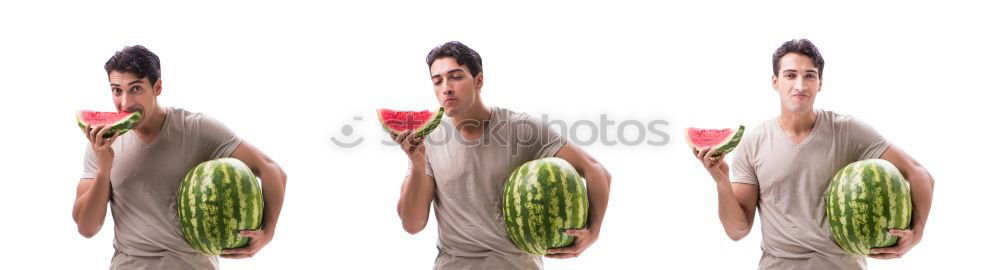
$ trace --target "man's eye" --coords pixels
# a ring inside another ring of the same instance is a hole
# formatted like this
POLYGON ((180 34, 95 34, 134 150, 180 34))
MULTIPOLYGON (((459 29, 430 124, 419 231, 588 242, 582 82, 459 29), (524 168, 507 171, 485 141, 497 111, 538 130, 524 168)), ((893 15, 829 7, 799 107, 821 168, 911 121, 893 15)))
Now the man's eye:
POLYGON ((451 79, 461 79, 462 77, 461 75, 458 75, 454 76, 450 76, 451 79))
POLYGON ((113 94, 116 95, 121 95, 122 91, 123 90, 119 89, 115 88, 117 89, 112 89, 113 94))
POLYGON ((137 87, 133 87, 129 90, 132 92, 138 92, 142 89, 140 87, 136 86, 137 87))

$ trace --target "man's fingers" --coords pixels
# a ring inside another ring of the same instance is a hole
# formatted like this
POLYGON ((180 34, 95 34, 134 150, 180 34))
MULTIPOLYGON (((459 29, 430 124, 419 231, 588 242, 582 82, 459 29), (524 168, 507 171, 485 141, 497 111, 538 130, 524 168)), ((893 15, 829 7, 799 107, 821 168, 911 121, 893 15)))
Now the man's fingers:
POLYGON ((873 258, 878 259, 892 259, 899 258, 902 256, 898 254, 872 254, 867 256, 873 258))
POLYGON ((253 257, 256 254, 223 254, 219 257, 230 259, 241 259, 253 257))
POLYGON ((398 144, 403 144, 404 141, 411 131, 407 130, 404 131, 399 133, 394 137, 394 139, 398 144))
POLYGON ((574 253, 578 253, 582 251, 578 248, 580 247, 574 243, 573 245, 567 247, 551 249, 547 250, 548 255, 549 254, 557 254, 574 253))
POLYGON ((121 134, 115 133, 113 136, 108 139, 105 143, 109 145, 113 144, 120 135, 121 134))
POLYGON ((897 246, 894 247, 876 248, 871 249, 871 253, 874 254, 896 254, 900 252, 901 248, 897 246))
POLYGON ((909 237, 912 232, 908 230, 905 230, 891 229, 889 232, 891 235, 899 237, 909 237))
POLYGON ((250 245, 241 248, 225 249, 222 252, 222 254, 251 254, 255 252, 251 243, 250 245))
POLYGON ((557 254, 572 253, 572 252, 571 248, 565 247, 563 248, 559 248, 551 249, 547 250, 547 254, 557 254))
POLYGON ((561 259, 574 258, 579 256, 579 253, 563 253, 559 254, 551 254, 545 255, 546 258, 561 259))
POLYGON ((244 230, 239 233, 240 236, 245 237, 255 238, 260 236, 263 232, 260 230, 244 230))
POLYGON ((95 140, 97 141, 101 141, 102 143, 98 145, 103 145, 107 142, 104 137, 104 133, 105 134, 109 131, 112 126, 110 125, 105 125, 100 127, 100 129, 95 136, 95 140))
POLYGON ((87 133, 88 139, 92 142, 90 143, 96 144, 98 140, 97 135, 97 134, 100 130, 102 127, 101 125, 93 126, 88 124, 88 131, 87 129, 88 135, 87 133))
POLYGON ((410 131, 407 136, 406 139, 411 145, 419 145, 421 141, 422 137, 418 136, 417 137, 417 132, 414 132, 410 131))
POLYGON ((714 161, 714 158, 711 156, 715 154, 716 150, 717 149, 714 149, 708 148, 706 153, 704 157, 710 160, 714 161))
POLYGON ((565 230, 565 232, 568 236, 569 235, 577 237, 582 237, 586 235, 588 231, 584 230, 580 230, 570 229, 569 230, 565 230))
POLYGON ((699 149, 699 153, 698 155, 699 159, 704 160, 704 158, 707 154, 710 149, 710 147, 701 147, 703 148, 699 149))

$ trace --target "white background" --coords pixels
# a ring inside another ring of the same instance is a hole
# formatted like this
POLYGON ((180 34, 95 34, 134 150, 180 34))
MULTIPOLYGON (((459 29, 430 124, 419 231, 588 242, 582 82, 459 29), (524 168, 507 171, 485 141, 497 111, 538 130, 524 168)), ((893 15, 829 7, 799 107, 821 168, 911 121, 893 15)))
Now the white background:
POLYGON ((901 260, 868 260, 872 269, 984 268, 995 264, 997 175, 995 153, 998 53, 996 6, 960 4, 938 5, 847 3, 832 5, 795 2, 678 4, 614 3, 533 3, 494 5, 463 2, 434 3, 296 4, 256 4, 251 1, 176 4, 127 1, 96 5, 84 1, 57 3, 35 1, 29 4, 0 3, 0 107, 7 116, 0 136, 3 182, 0 197, 0 268, 106 269, 112 255, 113 223, 110 216, 99 234, 89 240, 78 235, 70 214, 86 144, 72 118, 77 109, 114 110, 102 64, 124 45, 143 44, 161 56, 164 88, 160 103, 212 115, 277 161, 289 174, 287 193, 276 237, 254 259, 220 261, 224 269, 428 269, 435 258, 436 223, 413 237, 402 230, 394 208, 408 161, 399 149, 377 143, 385 137, 374 118, 374 108, 427 109, 437 107, 423 58, 434 45, 460 39, 484 56, 485 78, 483 97, 487 104, 568 121, 596 120, 604 113, 613 121, 667 119, 671 142, 666 146, 583 146, 613 174, 611 199, 600 240, 576 260, 544 260, 548 269, 608 269, 661 268, 754 269, 759 258, 759 223, 747 238, 734 243, 725 236, 716 216, 716 192, 709 177, 691 155, 680 132, 685 126, 730 127, 741 123, 751 127, 779 114, 778 97, 770 87, 770 53, 786 39, 812 38, 828 61, 816 107, 859 117, 925 165, 937 180, 934 203, 923 241, 901 260), (362 145, 348 150, 333 146, 330 136, 346 139, 364 138, 362 145), (353 126, 351 137, 341 134, 343 125, 353 126))

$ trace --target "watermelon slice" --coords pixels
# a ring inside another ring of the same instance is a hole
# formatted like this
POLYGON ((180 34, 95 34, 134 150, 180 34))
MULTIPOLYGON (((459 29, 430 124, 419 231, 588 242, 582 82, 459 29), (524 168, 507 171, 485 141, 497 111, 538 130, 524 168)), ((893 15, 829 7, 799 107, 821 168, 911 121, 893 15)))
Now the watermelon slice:
POLYGON ((101 112, 82 110, 77 113, 77 119, 79 127, 86 132, 87 123, 92 126, 101 125, 110 125, 112 126, 108 131, 103 134, 103 138, 109 138, 117 134, 122 134, 133 128, 134 124, 141 118, 141 111, 131 112, 101 112))
POLYGON ((711 129, 687 128, 685 133, 688 144, 692 147, 697 148, 702 148, 708 146, 715 150, 712 157, 717 157, 734 150, 739 143, 744 132, 744 126, 740 125, 736 131, 728 128, 724 129, 711 129))
POLYGON ((427 110, 421 111, 398 111, 387 109, 378 109, 377 112, 380 122, 385 130, 394 136, 406 130, 414 130, 418 137, 427 135, 439 125, 444 113, 444 108, 441 107, 435 112, 427 110))

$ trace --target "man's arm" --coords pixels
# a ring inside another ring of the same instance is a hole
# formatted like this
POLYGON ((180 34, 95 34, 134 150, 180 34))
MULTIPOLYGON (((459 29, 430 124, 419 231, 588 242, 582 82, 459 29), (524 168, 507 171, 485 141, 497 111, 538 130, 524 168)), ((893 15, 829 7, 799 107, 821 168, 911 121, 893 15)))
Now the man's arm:
POLYGON ((570 163, 586 181, 589 203, 588 226, 580 230, 567 230, 566 233, 575 237, 573 245, 567 247, 548 250, 550 254, 545 256, 552 258, 570 258, 577 257, 599 238, 602 223, 608 203, 611 175, 597 160, 578 147, 572 144, 567 144, 559 149, 555 156, 563 159, 570 163))
POLYGON ((78 185, 72 213, 73 218, 77 225, 78 232, 86 238, 90 238, 97 234, 100 230, 106 217, 107 208, 110 197, 110 173, 101 171, 98 172, 94 179, 80 179, 78 185))
POLYGON ((922 240, 924 229, 931 206, 934 183, 934 179, 925 168, 914 159, 897 147, 890 145, 888 149, 882 154, 881 158, 890 162, 900 171, 905 179, 909 182, 913 207, 912 212, 911 227, 907 230, 891 230, 890 233, 901 238, 894 247, 872 249, 872 254, 870 257, 882 259, 900 258, 922 240))
POLYGON ((745 237, 751 231, 756 209, 758 205, 759 187, 753 184, 739 183, 730 183, 729 166, 724 160, 725 154, 715 158, 710 157, 715 152, 706 146, 704 150, 694 149, 694 154, 703 164, 715 181, 718 195, 718 213, 720 220, 727 235, 730 239, 737 241, 745 237))
POLYGON ((717 181, 719 216, 721 222, 728 237, 735 241, 740 240, 749 234, 751 230, 755 216, 755 211, 758 203, 759 189, 757 185, 741 183, 728 183, 728 177, 726 177, 725 182, 717 181))
POLYGON ((222 257, 227 258, 248 258, 253 256, 272 240, 283 203, 287 176, 280 166, 255 147, 246 142, 242 142, 234 151, 231 156, 244 162, 261 181, 264 200, 263 222, 260 230, 242 231, 239 235, 252 238, 246 247, 241 248, 224 250, 222 257))
POLYGON ((411 234, 415 234, 421 231, 426 225, 429 218, 430 206, 433 199, 436 185, 433 177, 426 175, 424 166, 418 164, 411 167, 409 175, 405 177, 401 188, 399 200, 397 204, 397 212, 402 222, 403 227, 406 232, 411 234))
POLYGON ((94 178, 84 178, 79 181, 72 212, 72 216, 77 225, 78 232, 84 237, 89 238, 97 234, 100 230, 106 217, 107 209, 110 198, 110 174, 114 157, 112 146, 119 135, 117 134, 108 139, 103 139, 103 135, 111 126, 93 126, 87 125, 84 132, 91 144, 91 149, 94 153, 93 157, 96 164, 96 170, 94 178))
POLYGON ((394 138, 410 159, 411 166, 408 176, 404 178, 400 193, 400 197, 397 204, 397 212, 401 220, 403 228, 407 233, 415 234, 421 231, 426 225, 428 221, 431 204, 435 194, 435 179, 431 176, 427 175, 425 166, 426 162, 425 148, 422 142, 422 138, 418 138, 410 131, 405 131, 394 138))

